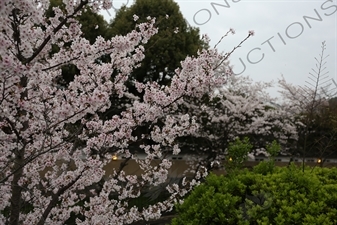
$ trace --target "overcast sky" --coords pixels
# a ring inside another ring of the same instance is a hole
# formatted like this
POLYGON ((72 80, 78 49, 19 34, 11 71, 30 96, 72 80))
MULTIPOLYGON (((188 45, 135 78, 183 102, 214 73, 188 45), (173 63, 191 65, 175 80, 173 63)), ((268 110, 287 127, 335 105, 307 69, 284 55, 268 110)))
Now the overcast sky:
MULTIPOLYGON (((321 52, 321 44, 324 40, 326 44, 325 56, 329 54, 326 65, 329 76, 337 82, 337 0, 308 0, 304 1, 264 0, 255 1, 251 0, 176 0, 182 13, 190 25, 199 28, 201 34, 208 33, 213 47, 231 27, 236 31, 235 35, 231 35, 223 40, 218 47, 219 50, 228 52, 247 36, 249 30, 255 30, 255 35, 244 43, 241 48, 237 49, 231 57, 231 63, 234 67, 234 73, 250 76, 255 81, 276 81, 283 75, 287 81, 300 85, 304 85, 309 73, 315 66, 315 59, 321 52)), ((135 0, 113 0, 113 6, 117 9, 124 4, 130 6, 135 0)), ((114 17, 115 13, 113 9, 103 14, 108 21, 114 17)), ((277 88, 270 90, 271 96, 277 96, 277 88)))

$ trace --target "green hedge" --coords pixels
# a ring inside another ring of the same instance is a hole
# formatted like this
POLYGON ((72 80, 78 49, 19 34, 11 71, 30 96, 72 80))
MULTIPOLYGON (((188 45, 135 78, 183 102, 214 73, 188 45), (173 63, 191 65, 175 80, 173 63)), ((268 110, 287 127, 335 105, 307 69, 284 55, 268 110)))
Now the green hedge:
POLYGON ((223 224, 282 224, 286 225, 295 224, 305 224, 310 225, 317 224, 321 225, 326 224, 337 224, 337 169, 319 168, 311 168, 307 167, 304 172, 299 168, 294 165, 287 167, 280 168, 276 167, 272 168, 265 162, 255 167, 253 171, 243 170, 237 173, 224 176, 217 176, 212 174, 207 178, 205 183, 195 188, 182 205, 177 205, 178 217, 172 221, 172 225, 200 225, 223 224))

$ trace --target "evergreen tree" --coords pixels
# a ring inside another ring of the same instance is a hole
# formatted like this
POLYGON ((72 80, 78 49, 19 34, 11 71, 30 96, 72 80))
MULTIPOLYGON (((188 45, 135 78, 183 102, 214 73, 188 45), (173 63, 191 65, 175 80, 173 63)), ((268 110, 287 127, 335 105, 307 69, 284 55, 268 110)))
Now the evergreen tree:
POLYGON ((140 68, 136 69, 131 76, 133 79, 140 82, 155 81, 160 85, 165 85, 170 83, 170 78, 175 74, 174 70, 180 66, 180 61, 184 59, 187 56, 196 55, 197 51, 203 47, 205 47, 199 36, 199 30, 188 25, 181 12, 177 3, 172 0, 136 0, 134 4, 130 7, 123 6, 118 12, 114 20, 110 22, 110 27, 108 33, 108 38, 117 35, 125 35, 135 28, 135 24, 146 21, 148 16, 156 17, 156 25, 159 29, 158 34, 153 37, 145 46, 145 58, 142 63, 140 68), (136 22, 132 16, 137 15, 139 18, 136 22), (171 32, 175 30, 175 33, 171 32))

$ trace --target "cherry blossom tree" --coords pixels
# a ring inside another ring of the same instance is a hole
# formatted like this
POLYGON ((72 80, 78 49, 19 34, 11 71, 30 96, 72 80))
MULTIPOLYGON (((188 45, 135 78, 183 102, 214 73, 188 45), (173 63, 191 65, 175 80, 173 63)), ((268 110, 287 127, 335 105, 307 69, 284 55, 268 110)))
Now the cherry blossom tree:
POLYGON ((200 126, 197 135, 189 136, 179 138, 186 150, 193 152, 195 157, 191 157, 190 162, 196 169, 200 164, 210 169, 213 165, 220 166, 225 166, 221 163, 228 161, 226 157, 229 144, 237 138, 249 137, 249 141, 252 145, 252 150, 250 153, 250 157, 261 154, 268 154, 265 150, 266 146, 275 140, 281 144, 282 149, 281 153, 288 154, 292 146, 297 142, 298 136, 295 115, 276 103, 278 99, 269 97, 267 89, 273 86, 273 82, 253 82, 249 77, 241 76, 229 76, 223 86, 215 91, 212 95, 207 95, 204 99, 200 100, 185 102, 184 112, 195 115, 200 126), (208 160, 200 160, 206 158, 208 160))
POLYGON ((196 118, 187 113, 176 117, 180 105, 190 98, 199 98, 221 86, 226 82, 226 77, 218 73, 219 63, 226 61, 230 54, 221 54, 216 49, 200 50, 197 57, 187 57, 176 71, 169 86, 161 87, 154 82, 145 84, 135 83, 139 91, 144 91, 143 99, 138 99, 128 92, 125 84, 134 68, 138 67, 144 56, 144 45, 158 31, 154 26, 155 18, 148 18, 147 22, 138 24, 136 29, 124 36, 116 36, 107 41, 100 37, 92 44, 83 37, 76 17, 88 6, 95 12, 112 7, 110 0, 93 0, 63 1, 66 9, 53 8, 54 16, 47 18, 45 13, 49 5, 49 0, 4 0, 0 7, 0 44, 0 200, 0 224, 64 224, 71 216, 76 218, 76 224, 130 224, 136 221, 160 218, 162 212, 172 210, 173 204, 199 183, 199 179, 207 175, 207 170, 200 166, 194 178, 167 186, 168 197, 163 201, 139 208, 128 200, 140 197, 143 188, 149 185, 160 185, 166 181, 172 163, 166 154, 179 154, 179 148, 174 141, 179 136, 196 134, 199 126, 196 118), (122 166, 107 174, 103 167, 110 163, 112 154, 123 154, 127 160, 135 160, 142 172, 141 176, 126 174, 122 166), (102 120, 101 116, 113 103, 109 98, 112 94, 133 99, 128 108, 108 119, 102 120), (61 67, 68 64, 75 65, 79 72, 69 84, 61 86, 56 82, 62 74, 61 67), (138 158, 136 154, 131 153, 127 147, 132 143, 137 142, 139 138, 150 139, 152 143, 144 142, 138 146, 146 155, 145 159, 138 158), (136 128, 149 123, 151 131, 148 136, 140 137, 133 134, 136 128), (103 55, 108 55, 112 61, 103 62, 98 59, 103 55), (53 46, 57 46, 58 51, 51 54, 53 46), (160 163, 152 163, 154 158, 158 158, 160 163))

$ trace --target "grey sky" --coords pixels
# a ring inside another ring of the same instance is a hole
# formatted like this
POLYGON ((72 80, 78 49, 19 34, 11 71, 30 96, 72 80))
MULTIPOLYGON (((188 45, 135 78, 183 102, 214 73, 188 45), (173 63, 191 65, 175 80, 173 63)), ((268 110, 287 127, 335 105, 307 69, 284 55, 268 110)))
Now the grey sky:
MULTIPOLYGON (((304 85, 311 68, 315 68, 315 61, 314 57, 318 57, 321 52, 321 42, 326 41, 327 48, 324 54, 329 55, 326 66, 331 78, 337 81, 337 0, 309 1, 280 1, 226 0, 176 0, 180 7, 182 13, 191 26, 199 27, 202 34, 207 33, 212 40, 211 43, 213 47, 227 31, 232 27, 237 33, 225 38, 218 47, 221 51, 228 52, 248 35, 248 30, 255 30, 255 35, 244 43, 241 48, 237 49, 231 57, 231 63, 234 67, 234 72, 249 76, 256 81, 277 81, 283 73, 286 80, 295 84, 304 85), (245 71, 240 58, 241 58, 246 67, 245 71), (248 61, 247 56, 251 50, 248 61), (304 17, 312 17, 312 19, 304 17)), ((117 9, 123 4, 131 5, 135 0, 114 0, 113 5, 117 9)), ((102 13, 108 21, 115 16, 114 10, 109 10, 110 16, 106 13, 102 13)), ((272 96, 277 96, 277 88, 269 90, 272 96)))

